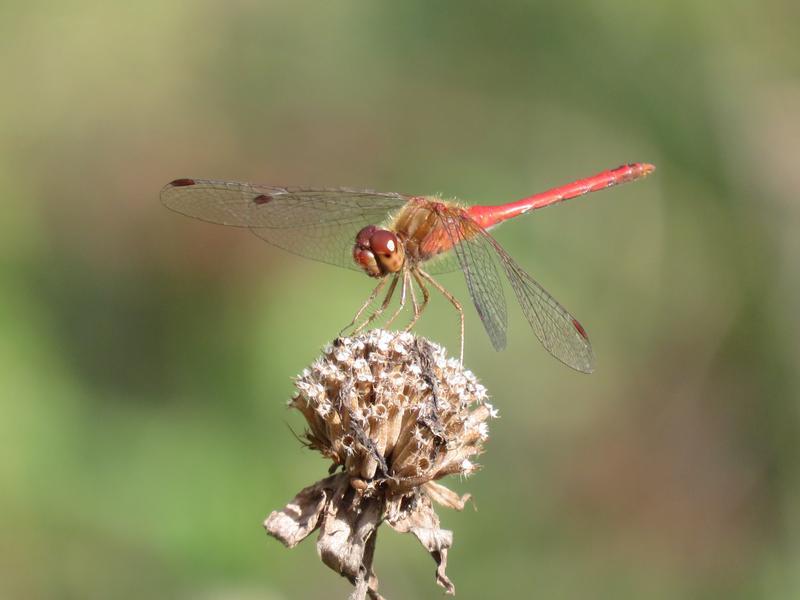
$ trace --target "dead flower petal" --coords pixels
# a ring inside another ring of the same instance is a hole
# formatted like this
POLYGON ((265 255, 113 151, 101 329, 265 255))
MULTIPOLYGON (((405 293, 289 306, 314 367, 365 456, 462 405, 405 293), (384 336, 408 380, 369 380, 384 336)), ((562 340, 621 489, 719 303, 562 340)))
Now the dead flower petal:
POLYGON ((470 494, 459 495, 448 488, 436 482, 428 482, 421 487, 431 499, 440 505, 460 511, 464 509, 466 502, 471 498, 470 494))

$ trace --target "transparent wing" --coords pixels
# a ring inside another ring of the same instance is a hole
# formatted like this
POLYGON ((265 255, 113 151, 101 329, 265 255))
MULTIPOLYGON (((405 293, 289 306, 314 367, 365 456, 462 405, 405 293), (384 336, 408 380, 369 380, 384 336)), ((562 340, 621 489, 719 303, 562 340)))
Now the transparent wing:
MULTIPOLYGON (((498 351, 506 347, 507 311, 500 277, 493 257, 491 239, 480 226, 458 209, 441 212, 440 222, 449 237, 453 247, 452 252, 456 257, 463 273, 473 302, 494 347, 498 351)), ((446 259, 438 265, 447 265, 446 259)))
POLYGON ((524 314, 535 334, 546 350, 563 363, 572 368, 585 373, 591 373, 594 368, 594 355, 586 332, 582 325, 509 256, 496 240, 481 228, 481 236, 493 246, 513 288, 524 314))
POLYGON ((164 205, 179 213, 210 222, 231 226, 248 228, 261 238, 290 252, 312 259, 360 271, 352 259, 352 248, 357 232, 366 225, 389 223, 394 212, 408 202, 409 197, 399 194, 342 188, 330 189, 312 189, 279 187, 228 181, 180 179, 167 184, 161 191, 161 199, 164 205))
POLYGON ((428 259, 424 262, 424 270, 429 274, 434 275, 438 275, 461 271, 462 269, 458 258, 455 252, 450 251, 446 251, 432 258, 428 259))

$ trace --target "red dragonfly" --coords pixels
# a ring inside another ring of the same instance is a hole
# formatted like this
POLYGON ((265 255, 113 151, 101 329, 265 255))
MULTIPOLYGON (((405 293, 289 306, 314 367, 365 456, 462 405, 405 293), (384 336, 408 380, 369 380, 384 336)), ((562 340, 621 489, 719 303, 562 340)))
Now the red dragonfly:
POLYGON ((472 300, 496 351, 506 346, 507 312, 498 265, 508 278, 524 314, 539 341, 557 359, 576 370, 587 373, 593 370, 594 357, 585 328, 508 255, 487 230, 506 220, 555 203, 648 176, 656 167, 646 163, 631 163, 510 203, 495 206, 465 205, 431 196, 413 196, 367 190, 282 187, 219 180, 177 179, 166 185, 160 194, 164 205, 177 212, 209 222, 247 228, 263 239, 286 250, 311 259, 365 272, 379 281, 348 327, 353 326, 389 283, 383 301, 354 331, 358 332, 379 317, 388 308, 399 282, 401 302, 384 326, 388 326, 400 314, 410 294, 414 315, 405 330, 412 328, 429 302, 428 284, 444 295, 459 313, 461 326, 461 358, 464 344, 464 316, 461 304, 432 275, 460 269, 464 275, 472 300), (415 285, 423 296, 418 302, 415 285))

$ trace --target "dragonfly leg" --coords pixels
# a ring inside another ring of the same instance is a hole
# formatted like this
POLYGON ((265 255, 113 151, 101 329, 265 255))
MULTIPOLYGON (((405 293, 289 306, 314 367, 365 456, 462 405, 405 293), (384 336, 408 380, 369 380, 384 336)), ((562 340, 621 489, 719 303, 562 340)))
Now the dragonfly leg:
POLYGON ((430 283, 434 287, 455 307, 459 314, 460 320, 460 361, 463 365, 464 347, 464 314, 462 306, 458 300, 448 291, 431 276, 423 270, 418 269, 418 273, 422 278, 430 283))
POLYGON ((393 275, 392 282, 380 307, 377 308, 363 323, 353 330, 353 335, 356 335, 382 314, 389 305, 395 291, 399 279, 398 275, 393 275))
POLYGON ((398 307, 392 315, 386 322, 384 325, 387 329, 393 321, 397 318, 405 306, 407 289, 410 277, 407 269, 403 269, 402 284, 401 289, 400 302, 398 307))
MULTIPOLYGON (((403 330, 403 332, 407 332, 411 329, 418 319, 421 313, 420 305, 418 303, 413 283, 409 277, 407 278, 408 284, 408 289, 410 293, 413 310, 413 317, 411 321, 403 330)), ((400 334, 399 331, 394 339, 396 339, 400 334)))
POLYGON ((410 323, 407 326, 405 330, 408 331, 414 326, 419 319, 422 313, 425 309, 429 301, 430 296, 429 292, 422 279, 416 270, 412 270, 411 274, 419 287, 423 296, 422 304, 418 306, 416 300, 412 284, 411 288, 412 298, 414 302, 414 317, 410 323))
POLYGON ((343 332, 354 326, 363 313, 372 303, 388 281, 388 278, 382 278, 363 304, 359 309, 349 324, 342 329, 339 333, 340 337, 343 332))
POLYGON ((418 320, 420 313, 420 308, 416 295, 414 288, 413 282, 411 280, 409 284, 409 289, 412 303, 413 311, 413 318, 409 325, 405 328, 405 332, 406 331, 410 330, 414 323, 418 320))

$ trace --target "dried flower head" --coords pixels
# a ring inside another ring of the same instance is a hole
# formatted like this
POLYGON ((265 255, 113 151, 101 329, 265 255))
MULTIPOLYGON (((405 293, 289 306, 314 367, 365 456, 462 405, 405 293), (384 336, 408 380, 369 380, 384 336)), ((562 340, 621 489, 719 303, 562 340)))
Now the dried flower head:
POLYGON ((372 563, 378 524, 384 520, 396 531, 413 533, 437 562, 436 580, 451 595, 455 588, 445 573, 448 550, 452 543, 452 532, 441 529, 431 501, 460 511, 470 496, 461 496, 435 481, 452 474, 469 475, 479 468, 471 459, 482 451, 489 434, 486 421, 497 413, 487 401, 486 389, 455 359, 448 359, 443 348, 410 334, 374 330, 356 337, 337 339, 314 364, 296 379, 297 392, 288 405, 301 411, 308 424, 303 441, 332 461, 330 473, 342 470, 302 490, 286 507, 269 515, 265 522, 266 531, 291 548, 319 528, 318 550, 324 563, 350 580, 356 586, 352 598, 380 598, 372 563))

